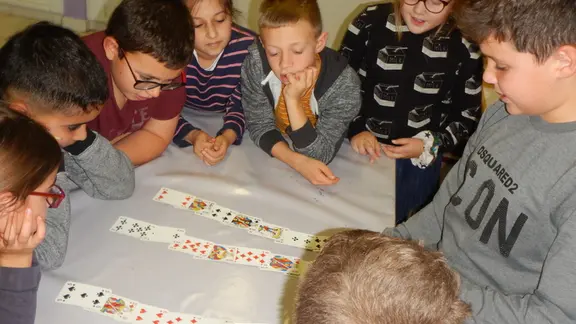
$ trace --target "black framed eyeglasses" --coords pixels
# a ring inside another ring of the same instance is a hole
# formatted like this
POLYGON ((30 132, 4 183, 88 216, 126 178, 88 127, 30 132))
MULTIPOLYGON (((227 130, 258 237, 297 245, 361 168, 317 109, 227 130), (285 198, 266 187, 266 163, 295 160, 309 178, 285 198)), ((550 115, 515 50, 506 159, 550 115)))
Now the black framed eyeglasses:
POLYGON ((449 1, 437 0, 404 0, 404 4, 411 6, 414 6, 420 2, 424 2, 425 7, 428 11, 432 13, 437 14, 443 11, 448 4, 450 3, 449 1))
POLYGON ((61 203, 64 199, 65 198, 65 194, 63 189, 57 185, 54 185, 50 188, 48 193, 40 192, 31 192, 30 195, 37 196, 45 197, 47 203, 50 209, 51 208, 58 208, 61 203))
POLYGON ((151 90, 159 87, 163 91, 174 90, 186 85, 185 81, 184 83, 185 77, 183 73, 182 73, 180 81, 176 81, 169 83, 161 83, 153 81, 145 81, 137 79, 137 78, 127 58, 126 53, 121 48, 120 50, 135 81, 134 85, 134 89, 139 90, 151 90))

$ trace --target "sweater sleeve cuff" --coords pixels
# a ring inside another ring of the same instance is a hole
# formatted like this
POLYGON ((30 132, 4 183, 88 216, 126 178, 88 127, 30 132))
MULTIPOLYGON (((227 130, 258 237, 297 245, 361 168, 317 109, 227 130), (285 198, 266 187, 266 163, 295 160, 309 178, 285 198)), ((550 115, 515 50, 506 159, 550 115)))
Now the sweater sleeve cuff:
POLYGON ((351 123, 349 127, 348 135, 348 139, 351 139, 356 135, 362 132, 367 130, 365 124, 365 119, 362 117, 356 117, 351 123))
POLYGON ((32 266, 28 268, 12 268, 0 267, 0 290, 15 291, 21 291, 34 290, 38 287, 40 280, 41 275, 41 271, 40 267, 34 259, 32 266))
POLYGON ((261 149, 271 156, 272 156, 272 148, 279 142, 286 142, 281 133, 276 129, 272 130, 271 130, 266 133, 262 135, 259 141, 259 145, 261 149))
POLYGON ((242 130, 240 126, 234 123, 225 123, 222 128, 217 132, 217 136, 222 135, 223 132, 228 129, 233 130, 236 134, 236 139, 233 145, 240 145, 242 141, 242 130))
POLYGON ((308 119, 305 125, 296 131, 292 131, 290 125, 287 130, 287 133, 292 141, 295 148, 302 149, 307 147, 315 141, 318 135, 314 127, 308 119))
POLYGON ((172 142, 179 147, 182 148, 188 147, 192 145, 192 144, 185 140, 185 138, 188 134, 194 130, 199 129, 188 123, 185 123, 181 125, 180 126, 179 130, 178 128, 176 134, 173 138, 172 142))
POLYGON ((64 148, 64 150, 71 154, 75 156, 79 155, 92 145, 96 138, 96 134, 91 130, 87 128, 86 130, 87 132, 87 136, 85 140, 75 142, 75 143, 64 148))

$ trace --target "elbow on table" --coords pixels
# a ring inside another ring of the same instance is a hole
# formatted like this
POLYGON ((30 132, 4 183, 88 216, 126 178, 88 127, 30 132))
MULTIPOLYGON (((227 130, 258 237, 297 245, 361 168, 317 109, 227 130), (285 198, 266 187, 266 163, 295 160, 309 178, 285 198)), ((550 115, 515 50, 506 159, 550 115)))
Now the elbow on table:
POLYGON ((66 251, 53 253, 54 254, 47 255, 43 253, 39 253, 37 249, 36 255, 38 263, 43 271, 48 271, 55 270, 59 268, 64 264, 66 253, 66 251))

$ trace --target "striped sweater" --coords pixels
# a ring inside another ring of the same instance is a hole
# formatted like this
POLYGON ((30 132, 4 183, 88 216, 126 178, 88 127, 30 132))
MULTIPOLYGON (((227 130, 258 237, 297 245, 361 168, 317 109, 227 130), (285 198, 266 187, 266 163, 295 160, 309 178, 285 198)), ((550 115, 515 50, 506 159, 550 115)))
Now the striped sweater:
MULTIPOLYGON (((186 102, 184 108, 210 112, 224 113, 224 123, 217 136, 227 129, 232 129, 237 135, 237 139, 234 144, 240 145, 245 128, 245 119, 241 99, 240 75, 242 63, 248 52, 247 48, 254 42, 256 35, 250 30, 234 24, 232 28, 231 40, 222 53, 212 71, 207 71, 200 66, 196 58, 191 61, 187 68, 186 102)), ((191 146, 184 138, 193 130, 198 129, 191 122, 184 119, 181 114, 172 143, 180 147, 191 146)))

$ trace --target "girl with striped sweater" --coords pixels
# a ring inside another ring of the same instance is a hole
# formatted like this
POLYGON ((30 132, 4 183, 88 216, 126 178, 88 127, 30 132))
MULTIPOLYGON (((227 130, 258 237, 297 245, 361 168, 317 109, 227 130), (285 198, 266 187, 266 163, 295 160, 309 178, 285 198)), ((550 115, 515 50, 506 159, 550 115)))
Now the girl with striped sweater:
POLYGON ((172 142, 180 147, 194 146, 194 153, 208 165, 215 165, 223 160, 230 145, 240 145, 245 128, 245 120, 241 100, 240 77, 241 65, 248 53, 247 48, 254 42, 256 35, 251 31, 233 23, 233 18, 237 12, 234 8, 232 0, 188 0, 187 4, 190 9, 195 29, 195 46, 194 57, 188 66, 186 74, 187 83, 186 87, 187 97, 184 108, 209 112, 224 113, 223 125, 214 137, 195 126, 181 116, 172 142))

